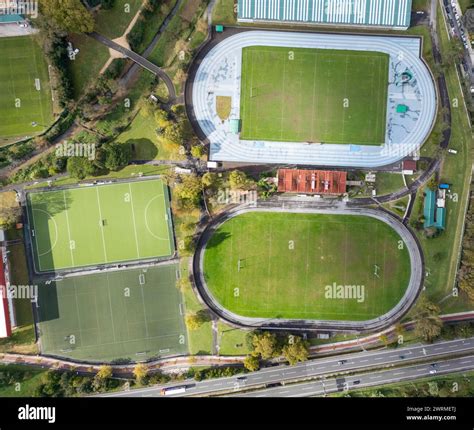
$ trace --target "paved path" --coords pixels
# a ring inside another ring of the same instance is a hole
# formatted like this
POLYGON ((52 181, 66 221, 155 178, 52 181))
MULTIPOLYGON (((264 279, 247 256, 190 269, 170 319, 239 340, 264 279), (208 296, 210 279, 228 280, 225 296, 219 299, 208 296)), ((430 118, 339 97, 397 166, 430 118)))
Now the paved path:
POLYGON ((261 202, 255 207, 241 205, 221 214, 209 223, 202 233, 198 241, 193 261, 193 278, 196 292, 209 309, 229 324, 239 327, 280 330, 327 330, 343 332, 367 332, 381 330, 393 324, 406 314, 417 298, 423 285, 424 271, 423 253, 416 237, 401 221, 384 211, 365 208, 352 208, 339 203, 338 206, 327 202, 317 203, 286 200, 282 202, 272 201, 261 202), (341 215, 360 215, 372 217, 386 223, 398 233, 405 243, 410 256, 411 270, 410 280, 404 296, 398 304, 387 313, 375 319, 367 321, 336 321, 314 320, 277 319, 243 317, 227 310, 217 301, 207 287, 204 275, 203 261, 205 249, 208 241, 219 226, 228 220, 249 211, 304 213, 341 215))
POLYGON ((169 100, 176 100, 176 93, 174 85, 170 77, 160 68, 144 57, 124 47, 100 34, 96 32, 91 32, 93 33, 88 33, 88 35, 104 45, 119 52, 139 65, 152 73, 160 78, 164 82, 167 87, 169 95, 169 100))

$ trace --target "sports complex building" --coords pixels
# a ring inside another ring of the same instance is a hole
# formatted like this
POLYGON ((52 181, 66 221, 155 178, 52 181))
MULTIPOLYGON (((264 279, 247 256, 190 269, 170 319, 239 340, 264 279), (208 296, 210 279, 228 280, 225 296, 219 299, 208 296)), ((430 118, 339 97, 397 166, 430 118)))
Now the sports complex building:
POLYGON ((243 162, 369 168, 388 165, 417 154, 431 132, 437 114, 437 97, 433 76, 422 58, 422 37, 318 33, 240 29, 236 31, 229 30, 227 37, 211 44, 205 49, 191 74, 192 82, 187 90, 192 99, 191 113, 197 134, 210 146, 210 161, 243 162))
POLYGON ((317 24, 324 24, 342 26, 355 26, 382 27, 401 30, 407 29, 410 23, 412 0, 238 0, 238 21, 243 22, 275 21, 296 23, 317 24))

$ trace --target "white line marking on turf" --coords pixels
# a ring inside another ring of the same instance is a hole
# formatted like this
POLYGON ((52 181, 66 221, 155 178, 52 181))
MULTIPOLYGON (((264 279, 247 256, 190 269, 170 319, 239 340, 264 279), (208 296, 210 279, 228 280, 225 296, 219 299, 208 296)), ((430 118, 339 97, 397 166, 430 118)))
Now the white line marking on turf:
POLYGON ((72 263, 73 268, 75 265, 74 260, 73 251, 71 247, 72 239, 71 240, 70 226, 69 221, 67 204, 66 200, 65 191, 63 191, 64 208, 65 210, 67 226, 69 240, 69 244, 68 244, 70 251, 72 263))
POLYGON ((104 231, 104 227, 102 223, 103 221, 102 213, 101 208, 99 192, 99 187, 96 187, 96 192, 98 205, 100 221, 99 224, 101 232, 102 237, 103 249, 104 253, 105 263, 108 263, 108 259, 107 256, 105 238, 104 231))
POLYGON ((137 253, 137 258, 140 258, 140 252, 139 248, 138 235, 136 227, 136 223, 134 210, 133 199, 133 193, 131 188, 131 184, 129 183, 130 200, 132 213, 132 217, 134 230, 135 238, 137 253))

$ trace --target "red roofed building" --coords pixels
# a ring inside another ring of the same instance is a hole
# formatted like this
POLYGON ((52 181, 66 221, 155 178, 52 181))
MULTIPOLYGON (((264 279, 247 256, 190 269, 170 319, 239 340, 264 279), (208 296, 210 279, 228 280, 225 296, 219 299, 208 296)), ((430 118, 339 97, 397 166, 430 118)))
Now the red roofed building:
POLYGON ((11 336, 11 326, 9 310, 7 293, 5 275, 4 269, 3 256, 0 251, 0 338, 3 338, 11 336))
POLYGON ((347 172, 312 170, 279 169, 278 174, 278 191, 284 193, 318 194, 335 195, 340 195, 346 193, 347 172))

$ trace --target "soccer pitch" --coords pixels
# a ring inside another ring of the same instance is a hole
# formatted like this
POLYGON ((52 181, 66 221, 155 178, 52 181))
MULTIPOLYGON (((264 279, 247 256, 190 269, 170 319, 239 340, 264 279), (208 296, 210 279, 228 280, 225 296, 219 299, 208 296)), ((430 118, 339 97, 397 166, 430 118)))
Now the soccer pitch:
POLYGON ((387 116, 387 105, 389 56, 385 53, 318 49, 288 48, 261 46, 245 47, 242 54, 241 109, 242 128, 240 138, 244 140, 255 140, 375 145, 384 144, 387 116))
POLYGON ((29 193, 27 197, 29 221, 36 271, 42 272, 132 261, 171 256, 175 251, 172 227, 172 222, 167 189, 161 180, 143 180, 145 181, 128 182, 60 190, 29 193))
POLYGON ((390 226, 373 218, 351 215, 328 215, 249 212, 230 219, 218 228, 208 243, 204 255, 204 272, 208 288, 223 307, 239 315, 250 317, 364 321, 381 316, 393 308, 402 298, 409 284, 410 274, 410 257, 405 245, 400 249, 400 236, 390 226), (334 294, 335 287, 355 286, 357 291, 363 293, 354 298, 334 294))
POLYGON ((143 360, 154 357, 187 354, 186 328, 183 319, 184 307, 180 291, 176 288, 177 264, 163 266, 136 270, 120 271, 66 278, 39 285, 38 314, 38 325, 42 353, 79 359, 109 361, 120 359, 143 360))
POLYGON ((44 59, 44 55, 38 45, 32 37, 7 37, 0 40, 0 139, 9 140, 39 133, 45 129, 52 121, 52 102, 49 81, 48 67, 44 59), (36 128, 31 123, 37 123, 36 128))

